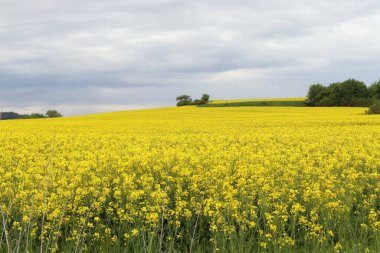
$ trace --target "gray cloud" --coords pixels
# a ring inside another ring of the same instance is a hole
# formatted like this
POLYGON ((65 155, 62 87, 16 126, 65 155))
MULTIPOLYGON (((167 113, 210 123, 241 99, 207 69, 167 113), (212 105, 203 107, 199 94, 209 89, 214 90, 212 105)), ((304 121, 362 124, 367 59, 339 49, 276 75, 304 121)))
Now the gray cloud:
POLYGON ((3 0, 0 4, 0 102, 6 108, 28 112, 52 107, 59 108, 67 115, 136 108, 173 105, 175 95, 187 93, 196 97, 207 91, 214 98, 232 98, 304 96, 310 83, 319 82, 328 83, 349 78, 358 78, 369 84, 379 78, 380 54, 380 2, 374 0, 350 1, 315 1, 301 0, 291 1, 269 0, 248 1, 210 0, 206 1, 152 0, 129 1, 121 0, 100 1, 48 0, 3 0))

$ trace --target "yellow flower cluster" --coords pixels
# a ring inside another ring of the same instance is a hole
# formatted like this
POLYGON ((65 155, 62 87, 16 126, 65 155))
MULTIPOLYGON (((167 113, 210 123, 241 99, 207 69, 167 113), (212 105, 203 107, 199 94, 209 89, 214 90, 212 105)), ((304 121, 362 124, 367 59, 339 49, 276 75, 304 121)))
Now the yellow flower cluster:
POLYGON ((257 107, 211 108, 182 107, 121 112, 59 119, 0 121, 0 212, 1 247, 9 250, 90 251, 102 249, 106 252, 113 247, 124 247, 132 252, 138 249, 164 251, 206 251, 251 252, 311 249, 315 252, 380 250, 380 117, 364 115, 364 108, 325 108, 257 107))

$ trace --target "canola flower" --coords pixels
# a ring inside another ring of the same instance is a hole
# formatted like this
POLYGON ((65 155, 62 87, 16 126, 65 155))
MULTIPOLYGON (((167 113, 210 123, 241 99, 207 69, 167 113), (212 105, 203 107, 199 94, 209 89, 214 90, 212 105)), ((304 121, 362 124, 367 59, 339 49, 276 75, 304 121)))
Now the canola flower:
POLYGON ((121 112, 57 119, 0 121, 0 227, 1 233, 0 252, 302 252, 380 252, 380 117, 365 115, 363 108, 324 108, 256 107, 210 108, 182 107, 121 112))

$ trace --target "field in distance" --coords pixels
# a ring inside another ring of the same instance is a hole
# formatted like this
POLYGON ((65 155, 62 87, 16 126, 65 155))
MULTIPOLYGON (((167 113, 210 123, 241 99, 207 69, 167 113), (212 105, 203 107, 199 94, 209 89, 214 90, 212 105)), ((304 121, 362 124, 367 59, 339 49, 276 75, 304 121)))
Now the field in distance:
POLYGON ((380 115, 364 115, 365 108, 321 107, 247 107, 201 108, 191 106, 131 111, 55 119, 0 121, 0 205, 1 251, 10 252, 232 252, 380 252, 380 115))
POLYGON ((211 101, 207 104, 203 105, 200 105, 200 107, 226 107, 247 106, 285 106, 302 107, 306 105, 304 103, 305 97, 297 97, 295 98, 269 98, 253 99, 249 99, 227 100, 215 100, 211 101))

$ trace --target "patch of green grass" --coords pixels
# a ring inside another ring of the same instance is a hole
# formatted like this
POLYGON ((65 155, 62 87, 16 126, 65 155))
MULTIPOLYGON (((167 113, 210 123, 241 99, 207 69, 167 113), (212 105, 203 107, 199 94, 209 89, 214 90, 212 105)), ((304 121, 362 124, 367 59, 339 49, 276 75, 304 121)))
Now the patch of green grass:
POLYGON ((243 101, 241 102, 229 102, 215 103, 211 103, 203 105, 199 105, 198 107, 231 107, 250 106, 283 106, 298 107, 302 107, 306 106, 304 102, 302 101, 243 101))

